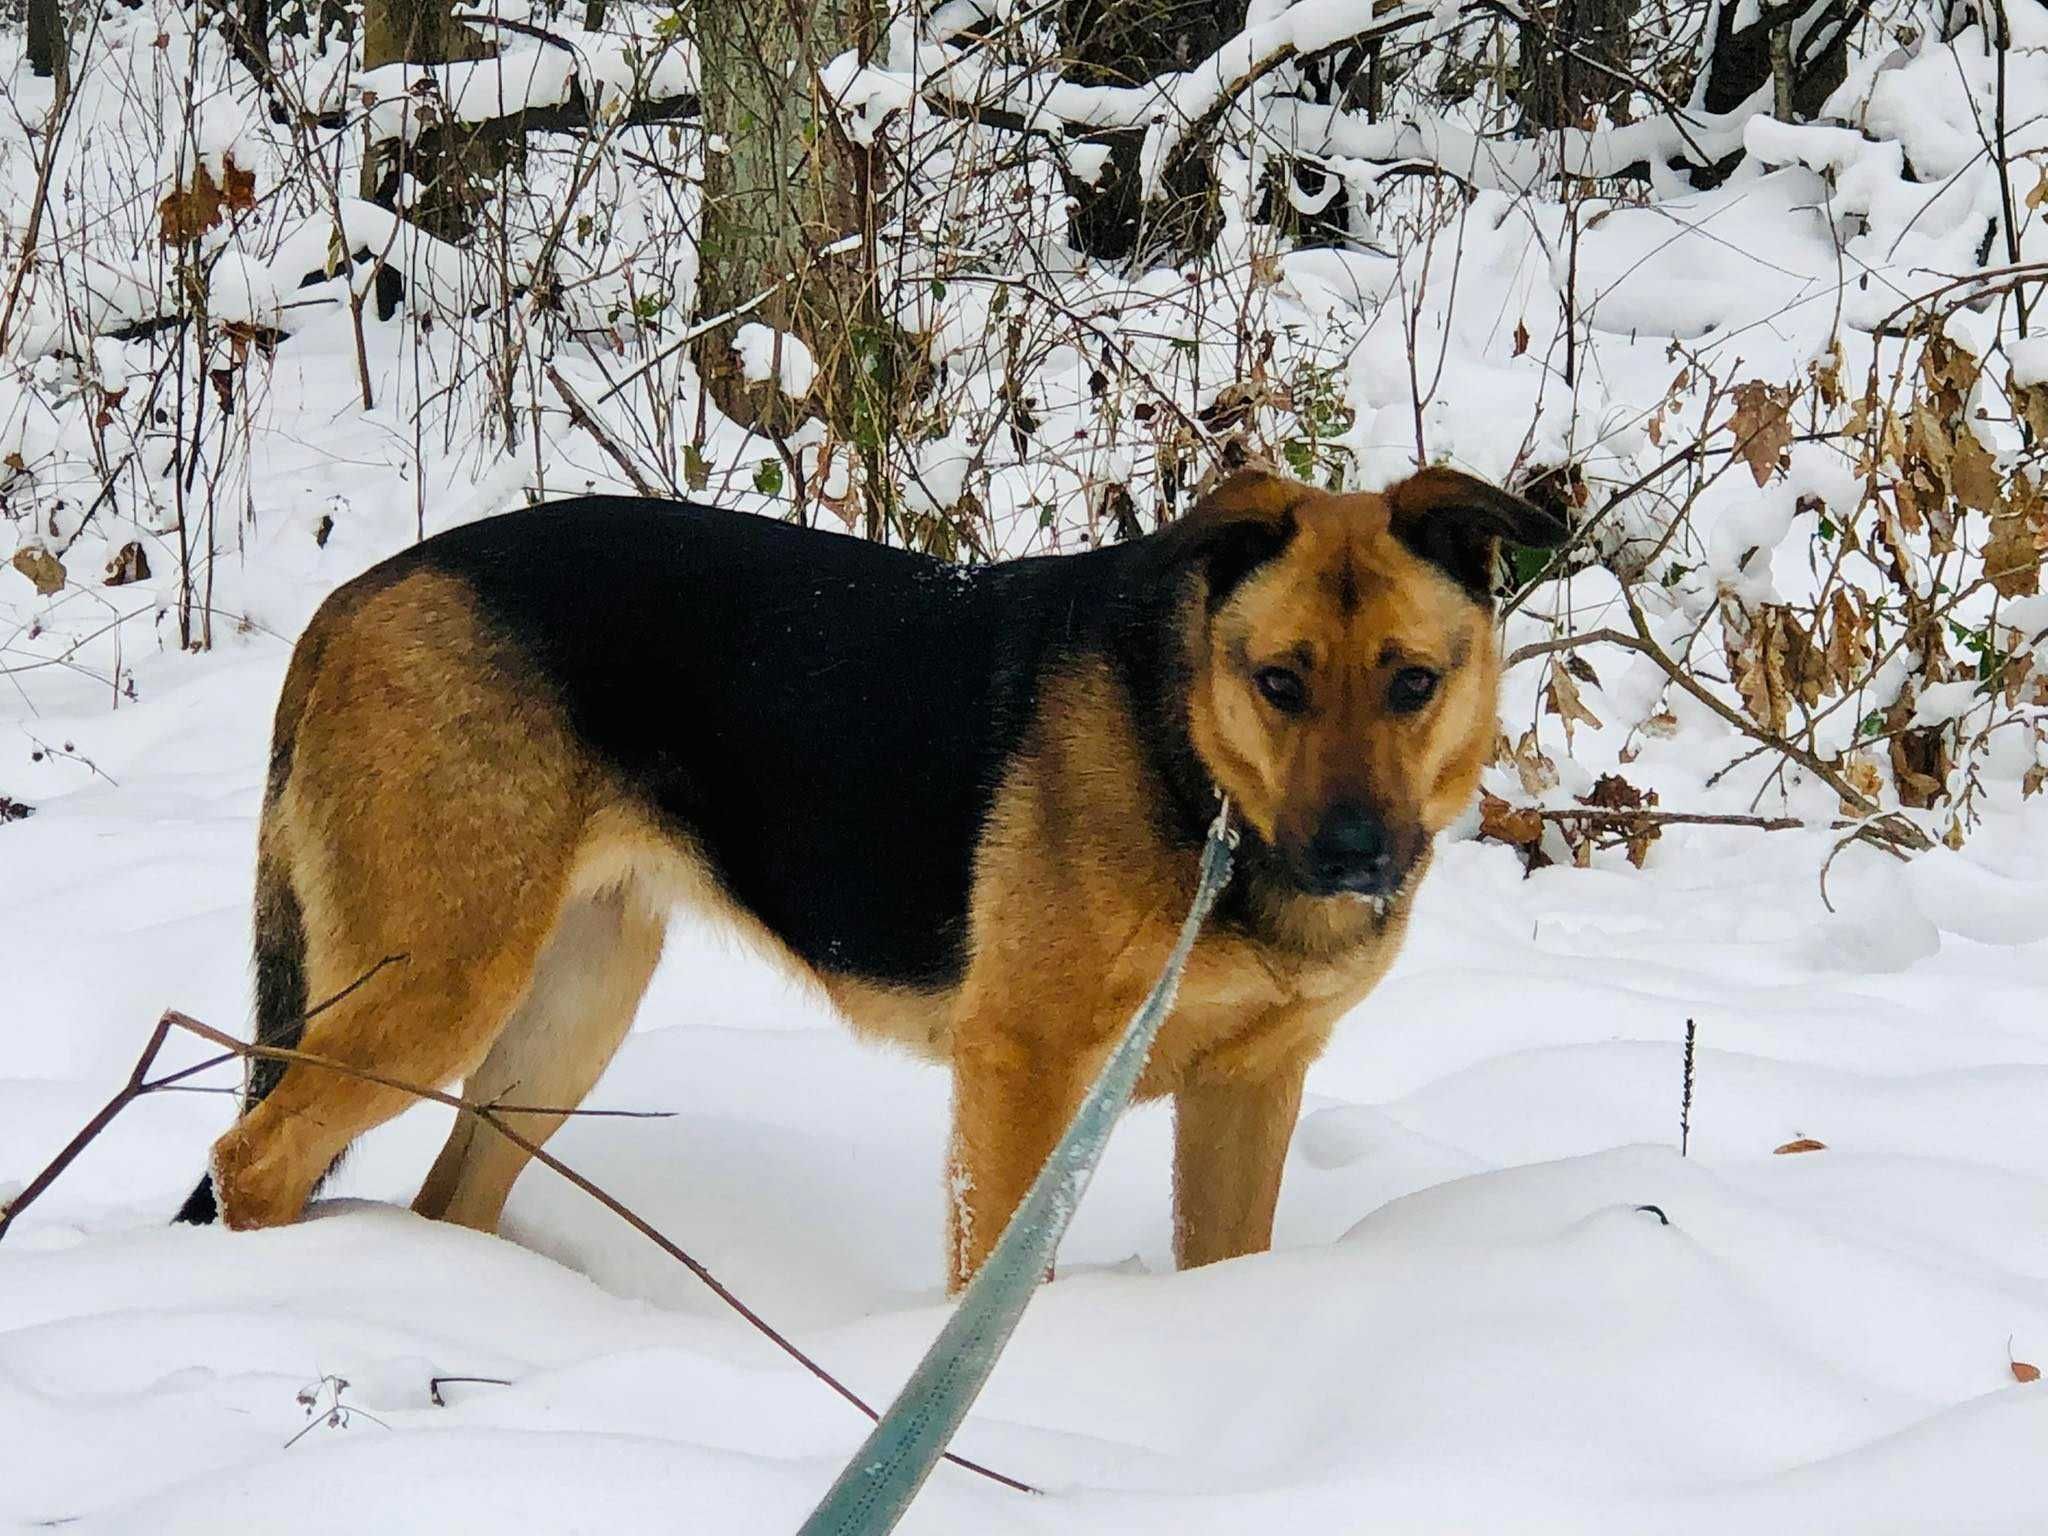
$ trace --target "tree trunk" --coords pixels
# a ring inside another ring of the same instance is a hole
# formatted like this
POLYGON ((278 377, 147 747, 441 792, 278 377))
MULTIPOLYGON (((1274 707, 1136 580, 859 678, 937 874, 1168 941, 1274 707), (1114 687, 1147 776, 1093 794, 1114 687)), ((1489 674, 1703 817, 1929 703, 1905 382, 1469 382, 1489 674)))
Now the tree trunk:
POLYGON ((1520 30, 1520 105, 1526 127, 1552 129, 1578 125, 1600 108, 1613 115, 1625 110, 1630 96, 1629 74, 1632 24, 1638 0, 1555 0, 1531 8, 1531 19, 1538 24, 1520 30))
POLYGON ((373 69, 392 62, 439 63, 490 57, 493 48, 468 27, 454 20, 451 0, 366 0, 364 19, 363 68, 373 69))
MULTIPOLYGON (((1059 0, 1064 78, 1088 85, 1132 86, 1190 66, 1209 56, 1245 26, 1249 0, 1059 0)), ((1086 254, 1108 260, 1123 260, 1137 252, 1144 202, 1139 176, 1143 128, 1103 136, 1110 156, 1093 185, 1070 180, 1066 191, 1077 200, 1069 231, 1073 245, 1086 254)), ((1158 201, 1167 214, 1141 235, 1148 242, 1179 251, 1197 251, 1213 239, 1218 224, 1212 181, 1205 158, 1191 154, 1177 163, 1158 201)))
MULTIPOLYGON (((696 356, 701 379, 720 411, 778 441, 814 410, 823 417, 832 441, 860 458, 868 533, 878 537, 896 526, 884 464, 909 370, 907 346, 884 316, 876 283, 874 165, 868 152, 841 133, 816 79, 825 63, 850 49, 866 54, 880 36, 885 10, 876 0, 705 0, 695 10, 703 123, 708 141, 696 311, 703 320, 726 318, 700 340, 696 356), (749 384, 730 345, 739 326, 762 323, 808 347, 816 369, 807 398, 790 398, 774 379, 749 384)), ((792 486, 801 508, 812 488, 792 486)))
POLYGON ((28 0, 26 19, 26 52, 33 74, 38 77, 52 79, 55 87, 55 101, 61 105, 70 87, 70 65, 67 21, 61 0, 28 0))
POLYGON ((1783 32, 1774 45, 1783 54, 1779 94, 1795 122, 1812 120, 1835 89, 1846 79, 1848 41, 1869 8, 1869 0, 1799 0, 1753 7, 1738 5, 1735 0, 1721 0, 1712 12, 1712 27, 1702 44, 1702 67, 1695 98, 1707 113, 1730 113, 1773 82, 1774 35, 1783 32))
MULTIPOLYGON (((514 148, 503 134, 481 135, 445 124, 410 146, 388 141, 364 159, 362 196, 394 207, 398 188, 409 174, 422 189, 415 205, 401 211, 412 221, 443 239, 458 240, 469 234, 482 188, 506 163, 514 148)), ((366 0, 363 23, 363 67, 370 70, 391 63, 444 63, 492 57, 496 48, 453 17, 451 0, 366 0)))

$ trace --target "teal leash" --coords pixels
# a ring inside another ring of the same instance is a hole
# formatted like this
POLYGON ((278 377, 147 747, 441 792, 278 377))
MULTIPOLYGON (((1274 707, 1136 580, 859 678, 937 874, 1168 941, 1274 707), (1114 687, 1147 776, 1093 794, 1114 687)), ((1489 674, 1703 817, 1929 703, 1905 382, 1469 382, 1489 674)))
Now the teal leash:
POLYGON ((1160 1026, 1172 1008, 1189 955, 1231 872, 1237 834, 1230 829, 1227 798, 1209 829, 1193 901, 1166 967, 1125 1030, 1067 1129, 948 1320, 908 1381, 802 1527, 797 1536, 882 1536, 896 1527, 976 1400, 1051 1263, 1118 1118, 1133 1094, 1160 1026))

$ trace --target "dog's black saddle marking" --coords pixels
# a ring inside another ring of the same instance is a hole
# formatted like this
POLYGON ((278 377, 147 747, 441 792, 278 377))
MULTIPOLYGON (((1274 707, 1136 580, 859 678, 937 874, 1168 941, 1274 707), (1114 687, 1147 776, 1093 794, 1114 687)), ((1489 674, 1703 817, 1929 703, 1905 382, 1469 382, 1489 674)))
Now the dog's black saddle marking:
POLYGON ((560 701, 583 741, 667 820, 696 839, 727 892, 819 970, 919 988, 943 988, 964 974, 973 856, 1000 778, 1029 724, 1035 688, 1062 652, 1098 646, 1104 617, 1116 609, 1130 547, 971 569, 841 535, 697 504, 596 497, 560 502, 484 520, 434 537, 404 557, 460 579, 560 701))

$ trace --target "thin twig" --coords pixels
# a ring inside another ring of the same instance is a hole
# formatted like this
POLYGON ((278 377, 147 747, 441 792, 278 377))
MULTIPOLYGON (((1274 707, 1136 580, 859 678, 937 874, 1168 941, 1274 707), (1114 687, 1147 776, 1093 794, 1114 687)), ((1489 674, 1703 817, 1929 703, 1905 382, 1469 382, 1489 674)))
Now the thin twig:
POLYGON ((482 1384, 508 1386, 515 1384, 509 1379, 480 1376, 456 1375, 443 1375, 430 1377, 429 1386, 430 1400, 435 1407, 445 1407, 446 1403, 439 1389, 446 1384, 482 1384))
POLYGON ((1634 809, 1598 807, 1567 807, 1554 809, 1532 808, 1540 819, 1561 823, 1594 821, 1621 824, 1633 827, 1648 825, 1705 825, 1744 827, 1769 831, 1802 829, 1810 824, 1796 817, 1764 817, 1755 815, 1666 811, 1653 808, 1634 809))
POLYGON ((1561 652, 1571 651, 1583 645, 1595 643, 1609 643, 1633 650, 1641 650, 1633 637, 1613 629, 1601 628, 1557 637, 1547 641, 1534 642, 1519 647, 1504 660, 1504 668, 1512 668, 1525 661, 1561 652))
POLYGON ((173 1017, 167 1013, 156 1025, 125 1084, 80 1130, 62 1150, 0 1212, 0 1240, 4 1238, 16 1217, 39 1197, 106 1128, 121 1111, 149 1090, 146 1077, 173 1026, 173 1017))
POLYGON ((654 498, 661 495, 647 480, 634 460, 603 425, 551 362, 545 365, 544 374, 567 406, 572 424, 583 429, 618 467, 628 480, 643 497, 654 498))

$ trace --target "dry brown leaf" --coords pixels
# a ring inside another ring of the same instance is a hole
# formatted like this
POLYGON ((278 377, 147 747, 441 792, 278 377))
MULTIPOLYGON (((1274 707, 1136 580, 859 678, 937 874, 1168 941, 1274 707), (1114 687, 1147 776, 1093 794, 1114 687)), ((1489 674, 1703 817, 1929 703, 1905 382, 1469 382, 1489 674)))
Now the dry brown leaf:
POLYGON ((1531 338, 1530 334, 1524 322, 1518 321, 1513 334, 1513 356, 1522 356, 1527 352, 1531 338))
POLYGON ((1958 344, 1942 331, 1934 331, 1928 338, 1921 355, 1921 369, 1940 410, 1949 417, 1959 415, 1965 399, 1974 387, 1982 367, 1980 360, 1966 348, 1958 344))
POLYGON ((2036 184, 2025 199, 2025 206, 2030 209, 2036 209, 2048 203, 2048 164, 2044 164, 2036 184))
POLYGON ((2034 657, 2030 652, 2008 655, 1999 696, 2003 705, 2008 710, 2018 707, 2023 698, 2028 698, 2037 690, 2029 686, 2034 682, 2034 657))
POLYGON ((2024 1384, 2039 1380, 2041 1373, 2039 1368, 2028 1362, 2013 1359, 2010 1363, 2011 1373, 2017 1383, 2024 1384))
POLYGON ((236 164, 231 155, 223 156, 223 176, 218 182, 207 165, 199 165, 191 185, 176 187, 158 202, 162 243, 168 246, 189 244, 221 222, 225 212, 246 212, 255 208, 254 175, 236 164))
POLYGON ((130 541, 122 546, 107 564, 104 585, 118 586, 149 578, 151 572, 143 546, 138 541, 130 541))
POLYGON ((1781 670, 1774 666, 1773 656, 1767 648, 1752 647, 1731 654, 1735 683, 1745 708, 1750 715, 1773 732, 1783 733, 1788 717, 1787 697, 1781 670))
POLYGON ((1926 525, 1920 511, 1921 498, 1909 481, 1902 479, 1893 484, 1893 495, 1898 515, 1898 523, 1906 535, 1918 535, 1926 525))
MULTIPOLYGON (((1598 809, 1613 811, 1649 810, 1658 804, 1656 791, 1644 791, 1617 774, 1608 773, 1600 776, 1589 793, 1578 797, 1580 803, 1598 809)), ((1606 822, 1599 830, 1621 836, 1625 843, 1629 860, 1637 868, 1643 867, 1650 847, 1661 836, 1662 828, 1654 818, 1645 817, 1606 822)))
POLYGON ((127 387, 117 390, 101 391, 101 400, 93 420, 95 430, 103 431, 112 424, 115 418, 115 412, 125 398, 128 392, 127 387))
POLYGON ((50 596, 63 589, 66 583, 67 572, 60 559, 42 545, 29 545, 18 549, 12 558, 11 565, 32 583, 39 595, 50 596))
POLYGON ((1480 804, 1482 836, 1517 847, 1524 847, 1540 842, 1543 830, 1543 818, 1535 808, 1514 806, 1509 802, 1488 792, 1482 792, 1480 804))
POLYGON ((2005 482, 1998 469, 1995 457, 1966 425, 1957 432, 1951 466, 1951 482, 1956 498, 1967 508, 1993 515, 2004 507, 2005 482))
POLYGON ((1913 729, 1908 726, 1915 712, 1918 688, 1910 683, 1886 713, 1884 725, 1890 736, 1890 758, 1901 804, 1918 809, 1929 808, 1946 795, 1946 781, 1954 764, 1948 748, 1947 733, 1939 727, 1913 729))
POLYGON ((1655 791, 1646 792, 1631 784, 1622 775, 1607 773, 1599 777, 1590 793, 1577 797, 1582 804, 1601 809, 1620 810, 1640 809, 1658 804, 1655 791))
POLYGON ((1735 441, 1733 453, 1748 464, 1760 489, 1779 468, 1781 455, 1789 448, 1792 436, 1789 392, 1755 380, 1736 385, 1732 392, 1737 405, 1731 420, 1735 441))
MULTIPOLYGON (((1873 400, 1867 393, 1852 404, 1849 417, 1844 426, 1844 435, 1853 439, 1862 439, 1867 434, 1873 414, 1873 400)), ((1859 458, 1859 473, 1868 473, 1872 466, 1859 458)))
POLYGON ((1536 796, 1558 784, 1558 774, 1555 762, 1540 750, 1535 731, 1526 731, 1516 745, 1513 755, 1518 777, 1526 794, 1536 796))
POLYGON ((1598 729, 1604 724, 1583 702, 1570 670, 1564 667, 1553 666, 1546 693, 1549 710, 1563 719, 1568 743, 1571 739, 1573 723, 1584 723, 1598 729))
POLYGON ((2036 441, 2048 440, 2048 384, 2037 383, 2026 386, 2009 384, 2009 393, 2019 414, 2027 421, 2033 432, 2036 441))
POLYGON ((1930 808, 1945 794, 1945 784, 1943 780, 1934 776, 1909 769, 1897 775, 1902 803, 1915 808, 1930 808))
POLYGON ((2004 513, 1992 515, 1990 536, 1983 551, 1984 570, 2002 596, 2032 595, 2039 592, 2041 568, 2048 545, 2048 498, 2035 475, 2014 475, 2009 483, 2004 513))
MULTIPOLYGON (((1856 754, 1843 766, 1842 777, 1849 786, 1870 801, 1877 801, 1882 789, 1882 775, 1877 763, 1864 754, 1856 754)), ((1841 803, 1842 815, 1852 817, 1858 816, 1864 813, 1845 799, 1841 803)))
POLYGON ((1781 1145, 1774 1149, 1774 1155, 1797 1154, 1825 1150, 1825 1144, 1817 1140, 1809 1138, 1800 1138, 1781 1145))
POLYGON ((2022 513, 1992 517, 1990 535, 1983 550, 1984 572, 2000 595, 2008 597, 2028 596, 2039 592, 2041 553, 2031 520, 2022 513))
POLYGON ((1847 590, 1838 586, 1833 593, 1830 605, 1830 630, 1825 652, 1825 669, 1833 691, 1846 691, 1857 684, 1871 653, 1865 639, 1867 619, 1847 590))
POLYGON ((1910 449, 1932 471, 1936 488, 1947 483, 1957 444, 1943 418, 1926 401, 1915 403, 1911 418, 1910 449))
POLYGON ((2048 784, 2048 765, 2037 764, 2025 771, 2022 780, 2023 798, 2030 798, 2048 784))
POLYGON ((1660 739, 1669 739, 1676 736, 1679 729, 1679 721, 1675 715, 1667 711, 1659 711, 1646 718, 1639 726, 1639 732, 1645 736, 1660 739))
POLYGON ((1781 734, 1785 728, 1792 698, 1812 693, 1817 702, 1818 685, 1804 679, 1811 642, 1781 605, 1769 604, 1750 610, 1729 594, 1720 603, 1725 643, 1734 683, 1747 711, 1756 721, 1781 734))
POLYGON ((1832 342, 1825 359, 1816 359, 1809 365, 1811 375, 1825 404, 1831 407, 1840 405, 1846 397, 1842 382, 1845 359, 1839 340, 1832 342))

